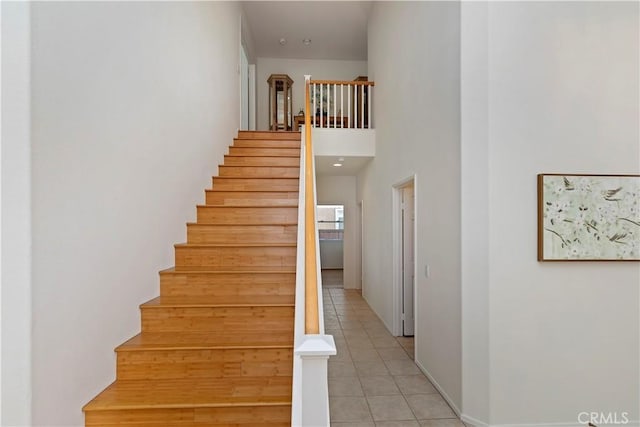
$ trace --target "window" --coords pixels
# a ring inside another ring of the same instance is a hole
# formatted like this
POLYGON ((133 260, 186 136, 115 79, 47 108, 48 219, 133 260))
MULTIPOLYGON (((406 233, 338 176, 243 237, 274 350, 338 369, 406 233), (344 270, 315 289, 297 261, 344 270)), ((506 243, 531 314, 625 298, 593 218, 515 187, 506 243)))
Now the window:
POLYGON ((344 205, 318 205, 317 210, 317 218, 319 234, 319 238, 322 240, 343 240, 344 226, 344 205))

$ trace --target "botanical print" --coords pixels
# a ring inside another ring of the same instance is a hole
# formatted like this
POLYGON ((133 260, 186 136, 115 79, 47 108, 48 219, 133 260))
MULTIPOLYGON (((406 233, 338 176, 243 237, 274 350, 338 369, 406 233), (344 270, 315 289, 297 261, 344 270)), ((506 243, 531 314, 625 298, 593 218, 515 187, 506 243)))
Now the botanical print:
POLYGON ((544 260, 640 260, 640 176, 604 176, 542 175, 541 237, 544 260))

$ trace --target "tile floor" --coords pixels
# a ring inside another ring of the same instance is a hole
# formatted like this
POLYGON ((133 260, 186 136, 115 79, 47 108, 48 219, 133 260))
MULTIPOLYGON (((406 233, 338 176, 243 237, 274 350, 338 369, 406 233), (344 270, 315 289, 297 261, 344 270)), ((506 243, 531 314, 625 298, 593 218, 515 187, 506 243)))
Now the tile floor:
POLYGON ((393 337, 356 290, 345 290, 337 286, 324 284, 323 293, 326 332, 334 337, 339 352, 329 360, 329 390, 331 425, 335 427, 416 426, 445 427, 465 427, 441 396, 413 362, 413 338, 393 337))

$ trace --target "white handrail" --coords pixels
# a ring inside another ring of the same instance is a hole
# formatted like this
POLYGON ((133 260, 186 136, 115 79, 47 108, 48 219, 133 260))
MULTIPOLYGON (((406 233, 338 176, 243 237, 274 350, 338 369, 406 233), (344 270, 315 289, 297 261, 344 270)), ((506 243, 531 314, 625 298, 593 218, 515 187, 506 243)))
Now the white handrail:
MULTIPOLYGON (((298 219, 295 314, 292 413, 292 426, 329 427, 328 369, 328 357, 337 353, 333 336, 325 335, 323 309, 318 231, 316 222, 312 223, 313 230, 307 229, 307 188, 311 189, 313 199, 312 210, 317 208, 315 171, 312 147, 306 136, 307 132, 303 131, 301 147, 298 219), (315 261, 317 286, 314 291, 317 302, 317 333, 307 333, 306 256, 306 239, 309 231, 315 235, 315 261), (307 177, 311 177, 313 182, 311 187, 307 187, 307 177), (309 152, 307 147, 310 147, 311 156, 306 156, 309 152), (307 167, 311 173, 307 175, 307 167), (306 159, 311 159, 309 164, 306 159)), ((305 76, 307 100, 309 96, 309 76, 305 76)), ((307 114, 310 103, 306 101, 307 114)), ((311 117, 306 117, 308 124, 311 117)))

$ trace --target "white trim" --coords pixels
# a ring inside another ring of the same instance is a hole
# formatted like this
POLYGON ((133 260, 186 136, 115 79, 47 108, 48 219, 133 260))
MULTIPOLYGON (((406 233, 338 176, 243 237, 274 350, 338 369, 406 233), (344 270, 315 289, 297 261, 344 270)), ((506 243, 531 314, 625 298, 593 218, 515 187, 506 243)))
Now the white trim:
POLYGON ((489 424, 486 423, 469 416, 462 414, 460 417, 463 422, 474 427, 489 427, 489 424))
POLYGON ((249 100, 249 130, 256 131, 256 64, 249 64, 249 70, 248 74, 249 82, 249 94, 248 92, 249 100))
MULTIPOLYGON (((392 185, 392 260, 393 312, 392 327, 391 331, 394 336, 402 336, 402 315, 401 304, 403 296, 402 293, 402 269, 399 267, 402 262, 402 252, 400 248, 401 222, 401 213, 400 190, 412 183, 414 190, 414 213, 415 217, 414 230, 414 278, 417 283, 417 273, 416 269, 417 261, 417 232, 418 226, 416 188, 417 175, 415 173, 392 185)), ((414 285, 414 317, 418 314, 417 300, 417 286, 414 285)), ((417 321, 414 328, 414 335, 417 340, 418 332, 417 321)))
MULTIPOLYGON (((585 424, 573 422, 540 423, 503 424, 489 424, 464 414, 463 413, 460 417, 463 422, 474 427, 585 427, 585 424)), ((616 427, 640 427, 640 421, 636 420, 631 420, 625 424, 617 424, 616 427)), ((600 427, 614 426, 611 424, 601 424, 600 427)))

